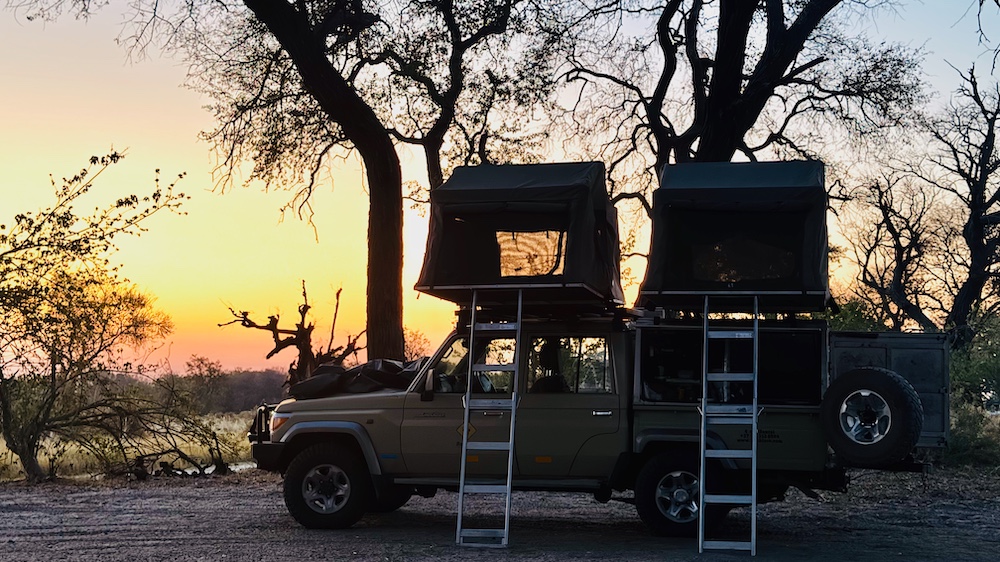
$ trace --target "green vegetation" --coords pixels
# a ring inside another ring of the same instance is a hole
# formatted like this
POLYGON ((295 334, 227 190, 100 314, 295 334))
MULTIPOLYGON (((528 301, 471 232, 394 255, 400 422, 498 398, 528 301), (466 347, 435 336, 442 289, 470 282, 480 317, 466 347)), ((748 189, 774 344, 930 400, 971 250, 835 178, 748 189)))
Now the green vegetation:
POLYGON ((978 405, 956 400, 953 394, 951 417, 951 435, 948 448, 943 459, 945 463, 956 465, 1000 466, 1000 416, 988 414, 978 405))
MULTIPOLYGON (((47 473, 54 476, 73 477, 121 476, 124 471, 122 466, 111 470, 105 461, 107 457, 76 444, 57 439, 49 439, 42 443, 39 456, 47 473)), ((200 416, 197 421, 210 428, 216 434, 227 463, 243 463, 252 461, 246 434, 253 412, 245 411, 233 413, 217 413, 200 416)), ((6 446, 0 439, 0 481, 23 479, 25 474, 15 455, 6 446)), ((203 444, 192 442, 180 444, 182 452, 203 466, 211 464, 212 452, 203 444)), ((188 463, 167 463, 172 471, 194 469, 188 463)), ((162 473, 163 467, 157 464, 150 466, 153 475, 162 473)))
POLYGON ((186 197, 174 191, 174 185, 160 186, 158 171, 149 195, 127 194, 85 216, 76 212, 94 186, 94 181, 124 156, 114 152, 103 157, 91 157, 88 166, 59 184, 54 181, 52 205, 34 212, 21 212, 0 223, 0 334, 0 431, 8 449, 16 455, 29 482, 37 482, 53 475, 54 463, 47 473, 38 460, 47 442, 57 454, 73 443, 98 455, 108 468, 117 462, 128 463, 131 451, 145 434, 162 436, 167 442, 182 433, 204 433, 203 429, 192 423, 183 402, 170 388, 156 383, 151 389, 137 383, 156 369, 134 360, 172 331, 170 317, 153 307, 153 298, 118 277, 116 268, 108 263, 117 236, 142 234, 148 219, 161 211, 176 212, 186 197))
MULTIPOLYGON (((84 439, 82 433, 70 438, 54 432, 40 440, 37 457, 47 479, 60 476, 135 475, 137 459, 148 474, 175 473, 179 471, 206 472, 212 465, 217 472, 220 466, 251 461, 250 450, 246 435, 256 405, 281 401, 285 375, 275 370, 253 371, 224 371, 219 363, 203 357, 191 357, 184 374, 168 374, 155 379, 133 376, 122 376, 118 380, 122 386, 130 388, 131 395, 152 397, 168 395, 177 402, 179 412, 188 413, 173 419, 173 428, 141 426, 127 431, 129 438, 119 441, 106 435, 90 433, 84 439)), ((0 481, 25 478, 26 474, 16 455, 0 438, 0 481)))
POLYGON ((1000 395, 1000 349, 997 345, 997 337, 1000 333, 998 322, 993 320, 980 324, 970 345, 964 349, 953 351, 951 360, 952 400, 951 408, 952 430, 948 453, 945 458, 946 462, 962 464, 1000 466, 1000 416, 997 412, 1000 395))

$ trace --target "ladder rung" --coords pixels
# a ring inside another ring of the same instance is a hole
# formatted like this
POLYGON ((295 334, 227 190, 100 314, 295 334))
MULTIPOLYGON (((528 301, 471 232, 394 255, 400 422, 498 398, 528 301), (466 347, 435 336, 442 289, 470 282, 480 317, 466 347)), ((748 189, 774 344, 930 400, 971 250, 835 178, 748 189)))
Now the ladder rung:
POLYGON ((725 504, 748 505, 753 505, 753 498, 751 495, 733 494, 705 494, 704 499, 706 504, 725 504))
POLYGON ((473 372, 514 372, 517 367, 513 364, 473 364, 473 372))
POLYGON ((710 339, 754 339, 754 330, 750 329, 710 329, 707 333, 707 337, 710 339))
POLYGON ((711 540, 705 540, 703 543, 703 548, 708 549, 748 550, 752 550, 753 546, 752 541, 733 541, 711 540))
MULTIPOLYGON (((514 345, 515 354, 512 363, 505 363, 497 358, 484 358, 482 363, 473 363, 469 373, 510 372, 512 393, 499 395, 495 398, 472 398, 470 393, 463 400, 466 424, 462 436, 463 453, 469 451, 503 451, 508 461, 506 479, 477 479, 470 482, 466 475, 470 456, 463 454, 460 472, 456 542, 460 545, 471 547, 502 548, 507 546, 511 511, 513 466, 514 462, 513 443, 515 432, 514 412, 517 407, 518 396, 516 390, 519 380, 518 362, 521 356, 522 334, 519 327, 522 319, 523 291, 517 290, 517 321, 493 321, 477 322, 476 315, 477 311, 478 291, 474 290, 472 295, 470 344, 469 355, 474 357, 477 339, 474 334, 478 331, 503 331, 515 338, 514 345), (504 518, 503 528, 477 529, 463 528, 463 521, 465 494, 496 494, 505 497, 504 518), (471 410, 484 411, 489 414, 491 410, 510 411, 509 441, 470 441, 469 418, 471 410)), ((470 384, 466 392, 472 392, 475 388, 470 384)))
POLYGON ((707 416, 706 420, 709 425, 753 425, 753 417, 749 415, 717 415, 713 416, 707 416))
POLYGON ((513 403, 512 399, 471 399, 469 403, 469 408, 475 410, 511 410, 513 403))
POLYGON ((474 327, 475 331, 499 331, 516 330, 520 325, 516 322, 486 322, 482 323, 476 323, 474 327))
POLYGON ((707 378, 708 382, 751 382, 756 378, 754 373, 750 372, 751 373, 708 373, 707 378))
POLYGON ((754 450, 744 449, 711 449, 705 451, 705 456, 708 458, 718 458, 741 459, 749 459, 753 458, 754 450))
POLYGON ((705 413, 710 415, 713 414, 741 414, 749 416, 752 416, 754 412, 754 408, 752 404, 716 404, 710 403, 705 406, 705 413))
POLYGON ((467 450, 501 451, 510 451, 510 443, 505 441, 498 441, 496 442, 469 442, 467 445, 467 450))
POLYGON ((461 537, 498 538, 502 538, 505 533, 504 529, 461 529, 461 537))
POLYGON ((464 488, 464 493, 495 494, 508 494, 508 489, 506 485, 473 484, 466 484, 464 488))

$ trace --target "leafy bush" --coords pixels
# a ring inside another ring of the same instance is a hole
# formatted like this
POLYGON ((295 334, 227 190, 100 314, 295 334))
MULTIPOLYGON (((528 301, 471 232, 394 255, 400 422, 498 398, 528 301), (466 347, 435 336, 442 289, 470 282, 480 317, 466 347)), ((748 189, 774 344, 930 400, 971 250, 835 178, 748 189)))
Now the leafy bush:
POLYGON ((970 347, 966 350, 953 352, 951 360, 952 395, 961 403, 975 405, 982 408, 995 402, 1000 393, 1000 357, 992 331, 978 335, 970 347))
POLYGON ((1000 417, 987 414, 980 406, 953 399, 951 415, 951 434, 948 448, 943 459, 947 464, 990 466, 1000 466, 1000 417))

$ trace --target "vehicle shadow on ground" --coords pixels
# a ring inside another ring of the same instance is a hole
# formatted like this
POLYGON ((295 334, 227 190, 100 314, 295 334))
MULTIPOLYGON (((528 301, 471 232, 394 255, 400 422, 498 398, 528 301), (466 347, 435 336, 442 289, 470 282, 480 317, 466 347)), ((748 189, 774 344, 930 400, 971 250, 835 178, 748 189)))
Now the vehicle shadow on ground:
MULTIPOLYGON (((731 551, 698 552, 697 539, 651 536, 638 517, 628 518, 594 512, 583 518, 556 513, 537 515, 513 515, 509 546, 505 549, 482 549, 455 546, 455 510, 428 512, 420 508, 405 507, 394 513, 368 516, 350 531, 360 538, 379 542, 384 549, 383 560, 625 560, 732 561, 749 559, 748 553, 731 551)), ((956 530, 921 522, 919 514, 873 511, 862 516, 833 510, 823 504, 817 503, 765 514, 758 519, 757 560, 784 562, 810 560, 830 562, 851 559, 862 555, 867 560, 995 560, 992 549, 956 530)), ((713 538, 743 540, 749 536, 750 518, 748 510, 737 510, 730 514, 713 538)))

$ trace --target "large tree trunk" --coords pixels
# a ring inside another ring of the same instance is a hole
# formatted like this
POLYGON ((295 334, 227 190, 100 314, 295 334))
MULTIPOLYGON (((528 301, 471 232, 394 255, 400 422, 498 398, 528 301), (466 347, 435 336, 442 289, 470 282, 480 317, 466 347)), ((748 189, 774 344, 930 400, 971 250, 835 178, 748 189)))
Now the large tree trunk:
POLYGON ((323 36, 313 29, 307 14, 300 12, 289 2, 268 0, 244 0, 245 5, 264 23, 289 55, 298 69, 304 85, 331 119, 339 125, 348 139, 354 144, 364 161, 370 194, 368 241, 367 339, 369 357, 403 359, 402 308, 402 183, 399 159, 387 130, 370 107, 329 61, 323 36))
MULTIPOLYGON (((401 173, 396 151, 375 150, 373 154, 366 155, 362 152, 366 165, 370 194, 370 203, 368 237, 368 257, 367 302, 368 320, 367 337, 368 357, 376 358, 404 359, 404 347, 402 319, 402 216, 401 173)), ((386 135, 386 143, 391 143, 386 135)))
MULTIPOLYGON (((705 111, 697 117, 692 129, 701 132, 694 161, 729 161, 743 146, 745 136, 758 120, 767 102, 786 79, 786 73, 802 51, 804 44, 826 16, 844 0, 811 0, 805 3, 797 18, 786 28, 784 9, 779 1, 767 1, 764 12, 767 18, 767 41, 764 52, 750 75, 746 75, 747 42, 754 17, 758 14, 759 3, 740 0, 726 0, 720 3, 718 37, 718 43, 711 73, 711 85, 704 95, 696 87, 696 95, 703 95, 705 111)), ((687 155, 677 155, 678 160, 687 160, 687 155)))
POLYGON ((990 254, 985 243, 986 234, 982 219, 985 198, 977 192, 972 198, 973 202, 971 215, 963 231, 963 236, 969 250, 969 275, 958 291, 954 298, 951 309, 945 321, 945 326, 953 331, 952 348, 958 350, 964 350, 971 344, 976 334, 975 330, 969 323, 970 317, 977 302, 982 298, 983 290, 989 280, 990 254))
POLYGON ((44 481, 49 476, 40 464, 37 458, 37 447, 33 450, 22 450, 21 446, 16 448, 11 448, 12 452, 17 456, 22 466, 25 473, 26 479, 29 483, 36 483, 44 481))

